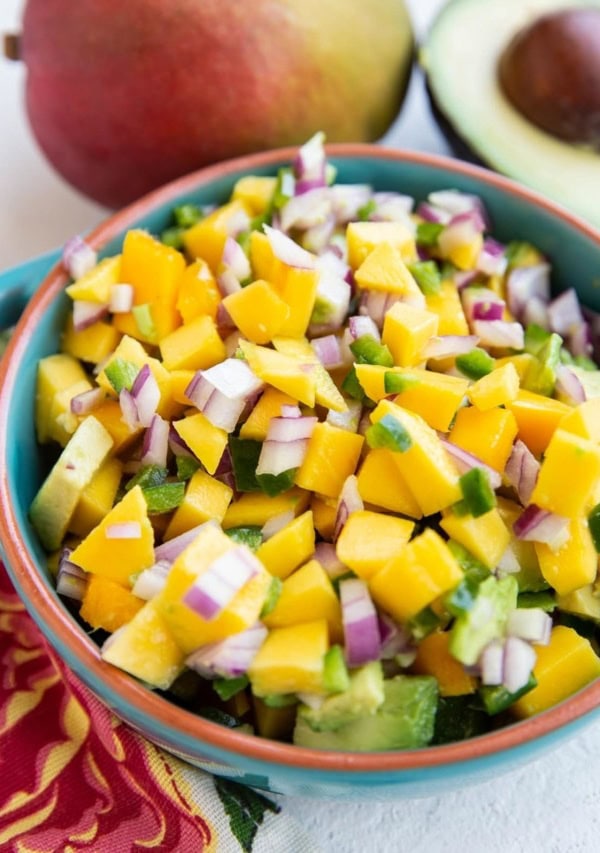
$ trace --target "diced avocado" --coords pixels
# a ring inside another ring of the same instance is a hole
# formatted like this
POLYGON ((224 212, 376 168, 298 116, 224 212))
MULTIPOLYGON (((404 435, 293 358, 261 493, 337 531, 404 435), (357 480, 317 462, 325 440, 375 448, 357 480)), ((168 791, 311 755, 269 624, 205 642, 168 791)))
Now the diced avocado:
POLYGON ((324 656, 323 679, 323 685, 327 692, 334 693, 340 693, 348 690, 350 686, 350 680, 348 670, 346 664, 342 647, 336 644, 330 647, 324 656))
POLYGON ((541 336, 531 335, 531 329, 536 327, 528 326, 525 341, 525 350, 535 356, 536 360, 527 371, 522 383, 522 387, 532 392, 551 397, 556 381, 556 370, 560 363, 560 354, 562 346, 562 338, 556 333, 549 334, 544 332, 545 338, 541 341, 541 336))
POLYGON ((479 700, 472 695, 440 697, 436 714, 434 734, 431 744, 436 745, 459 741, 482 734, 490 728, 489 716, 482 708, 479 700))
POLYGON ((97 419, 90 415, 79 426, 67 444, 33 501, 30 511, 30 519, 44 547, 49 551, 57 549, 63 540, 73 513, 84 490, 104 461, 113 445, 113 440, 105 428, 97 419))
POLYGON ((349 686, 344 692, 333 695, 327 698, 319 708, 313 708, 303 705, 299 709, 298 715, 304 719, 308 725, 316 731, 333 731, 364 717, 374 714, 384 701, 384 683, 382 667, 378 660, 367 664, 351 673, 349 686))
POLYGON ((464 664, 469 665, 475 664, 481 652, 488 642, 502 634, 509 612, 516 607, 518 588, 516 580, 510 575, 499 580, 492 575, 480 584, 473 606, 458 616, 451 630, 450 651, 455 658, 464 664))
POLYGON ((384 702, 374 713, 361 716, 333 731, 314 731, 303 714, 298 714, 293 738, 295 745, 324 749, 362 752, 417 748, 427 745, 432 740, 438 697, 437 680, 429 676, 398 676, 384 682, 384 702))
POLYGON ((567 595, 558 597, 557 604, 559 609, 593 621, 600 624, 600 592, 591 585, 587 585, 572 592, 567 595))

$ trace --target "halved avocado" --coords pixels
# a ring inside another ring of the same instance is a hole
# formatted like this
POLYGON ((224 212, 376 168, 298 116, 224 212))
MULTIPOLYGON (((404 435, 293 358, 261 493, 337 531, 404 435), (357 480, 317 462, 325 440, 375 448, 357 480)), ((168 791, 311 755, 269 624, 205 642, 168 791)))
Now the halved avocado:
POLYGON ((539 17, 565 9, 600 8, 600 0, 460 0, 450 0, 434 22, 420 53, 420 61, 426 72, 429 93, 437 116, 445 133, 450 129, 449 141, 458 144, 457 152, 464 156, 466 148, 485 164, 535 189, 600 227, 600 154, 589 147, 564 141, 542 130, 521 114, 504 95, 498 79, 498 67, 501 56, 515 35, 539 17))

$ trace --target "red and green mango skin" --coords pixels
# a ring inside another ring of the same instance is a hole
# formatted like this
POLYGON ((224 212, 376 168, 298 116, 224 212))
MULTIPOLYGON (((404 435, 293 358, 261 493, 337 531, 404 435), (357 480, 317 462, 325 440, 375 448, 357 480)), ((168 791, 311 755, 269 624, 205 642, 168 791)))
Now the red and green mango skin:
POLYGON ((395 119, 404 96, 412 62, 413 44, 410 20, 402 0, 168 0, 28 0, 23 21, 22 57, 27 66, 26 103, 31 126, 40 147, 58 172, 80 191, 108 207, 118 207, 172 179, 210 163, 249 152, 303 142, 319 129, 326 132, 328 141, 367 141, 379 138, 395 119))

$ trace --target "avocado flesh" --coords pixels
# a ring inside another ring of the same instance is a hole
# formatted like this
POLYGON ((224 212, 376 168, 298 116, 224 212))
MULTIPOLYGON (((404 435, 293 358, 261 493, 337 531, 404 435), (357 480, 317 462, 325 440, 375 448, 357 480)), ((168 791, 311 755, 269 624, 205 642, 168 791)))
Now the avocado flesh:
POLYGON ((600 158, 596 151, 560 140, 539 129, 518 112, 502 93, 497 76, 497 64, 500 56, 516 32, 539 16, 559 9, 593 7, 600 8, 600 0, 498 0, 450 0, 437 18, 421 51, 420 60, 426 72, 429 90, 436 107, 458 136, 484 163, 514 179, 528 185, 600 227, 600 207, 597 200, 600 192, 600 158))

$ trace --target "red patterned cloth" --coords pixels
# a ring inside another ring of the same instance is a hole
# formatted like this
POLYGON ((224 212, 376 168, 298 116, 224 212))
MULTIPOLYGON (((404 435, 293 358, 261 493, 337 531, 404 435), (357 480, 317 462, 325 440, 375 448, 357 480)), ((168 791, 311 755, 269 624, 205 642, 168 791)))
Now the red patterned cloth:
POLYGON ((216 787, 212 777, 163 752, 121 722, 69 671, 48 645, 20 602, 0 562, 0 852, 28 853, 91 851, 95 853, 152 850, 200 853, 204 851, 316 850, 292 819, 276 814, 280 810, 270 800, 235 783, 220 781, 216 787))

